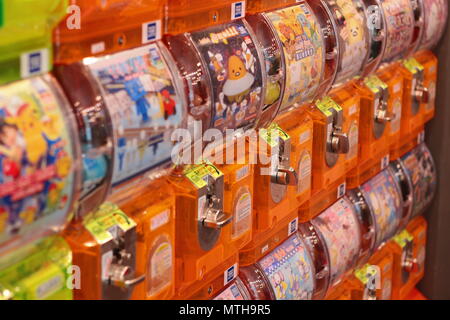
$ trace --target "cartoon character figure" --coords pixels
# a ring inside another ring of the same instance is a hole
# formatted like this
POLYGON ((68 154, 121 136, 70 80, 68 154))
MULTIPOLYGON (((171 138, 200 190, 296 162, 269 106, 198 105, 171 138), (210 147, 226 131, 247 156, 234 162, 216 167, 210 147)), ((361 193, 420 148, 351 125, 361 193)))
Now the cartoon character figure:
POLYGON ((39 168, 47 152, 47 143, 44 138, 41 117, 39 116, 39 112, 35 106, 25 103, 20 108, 17 115, 7 119, 9 123, 16 125, 23 136, 25 142, 26 156, 28 166, 27 167, 27 173, 33 173, 39 168))
POLYGON ((230 103, 236 102, 237 103, 241 103, 242 101, 249 92, 255 80, 254 76, 248 72, 243 61, 236 55, 231 55, 228 61, 228 78, 225 83, 223 88, 223 92, 225 96, 226 96, 230 103))
POLYGON ((16 125, 8 124, 2 117, 0 120, 0 167, 2 175, 2 183, 18 178, 21 172, 22 165, 24 161, 25 151, 25 142, 16 125))
POLYGON ((148 115, 148 111, 151 107, 146 97, 147 93, 143 86, 138 78, 135 78, 124 82, 125 88, 127 92, 131 99, 135 102, 136 106, 136 113, 141 116, 143 123, 147 123, 151 120, 148 115))
POLYGON ((278 300, 281 300, 286 299, 287 289, 288 289, 288 285, 285 281, 284 275, 281 271, 277 271, 273 276, 275 296, 276 296, 278 300))
POLYGON ((171 98, 170 92, 166 89, 164 89, 161 93, 163 102, 164 112, 164 119, 166 120, 171 116, 176 114, 176 104, 175 100, 171 98))
POLYGON ((295 42, 296 35, 293 29, 287 25, 283 23, 279 23, 278 27, 280 32, 283 36, 284 38, 284 42, 282 38, 282 41, 286 49, 287 54, 288 52, 288 57, 290 60, 294 60, 295 53, 296 49, 296 40, 295 42))

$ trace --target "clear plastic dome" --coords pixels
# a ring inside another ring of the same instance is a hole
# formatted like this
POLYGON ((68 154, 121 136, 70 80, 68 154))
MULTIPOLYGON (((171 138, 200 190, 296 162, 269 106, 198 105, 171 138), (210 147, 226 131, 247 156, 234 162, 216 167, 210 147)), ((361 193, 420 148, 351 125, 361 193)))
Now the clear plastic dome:
POLYGON ((359 225, 359 221, 352 202, 346 198, 342 198, 323 212, 317 217, 312 220, 312 224, 323 240, 327 251, 329 262, 330 276, 329 287, 333 286, 340 281, 345 274, 354 267, 360 255, 361 239, 361 231, 359 225))
POLYGON ((211 94, 212 112, 212 122, 211 127, 224 131, 228 129, 240 129, 247 130, 255 127, 261 114, 264 103, 265 88, 264 87, 265 71, 263 59, 248 25, 242 19, 224 24, 212 26, 206 29, 189 33, 184 35, 197 51, 204 69, 206 70, 207 83, 211 94))
MULTIPOLYGON (((307 3, 302 1, 294 6, 282 8, 271 12, 267 12, 260 15, 272 29, 278 41, 282 47, 282 52, 283 64, 285 71, 285 87, 282 95, 280 113, 287 111, 292 107, 311 102, 320 92, 327 90, 322 87, 325 76, 325 65, 327 50, 325 39, 323 32, 327 29, 327 22, 322 19, 325 14, 322 10, 320 17, 307 3)), ((250 21, 254 18, 246 18, 250 21)))
POLYGON ((322 2, 327 8, 334 20, 337 27, 336 33, 340 46, 337 72, 335 85, 341 84, 361 74, 365 66, 365 63, 369 54, 370 44, 364 5, 361 0, 322 0, 322 2))
POLYGON ((61 230, 67 223, 75 202, 78 201, 80 156, 78 135, 74 118, 68 103, 54 78, 48 74, 0 87, 0 164, 2 169, 0 173, 0 251, 10 249, 46 235, 61 230))
POLYGON ((256 300, 309 300, 313 298, 315 286, 315 268, 307 247, 299 235, 296 233, 264 257, 257 264, 247 267, 241 268, 239 277, 247 288, 252 299, 256 300))
POLYGON ((437 182, 437 175, 434 160, 428 148, 425 144, 421 144, 413 150, 408 153, 401 158, 401 163, 412 185, 412 196, 413 200, 412 213, 412 218, 417 216, 423 214, 425 209, 429 206, 436 192, 437 182))
POLYGON ((114 155, 112 181, 112 186, 115 187, 139 177, 146 173, 151 173, 171 165, 172 150, 174 145, 172 134, 175 129, 184 128, 186 115, 184 94, 181 90, 180 77, 171 56, 165 46, 160 41, 149 45, 98 58, 87 58, 82 61, 101 90, 105 104, 112 120, 114 140, 114 155))
POLYGON ((420 49, 432 49, 438 42, 442 36, 444 32, 448 17, 448 0, 422 0, 423 4, 424 15, 424 30, 419 48, 420 49))
POLYGON ((362 193, 370 209, 373 216, 375 235, 376 233, 376 241, 373 250, 377 249, 380 245, 395 235, 401 222, 403 210, 402 194, 390 170, 386 169, 360 187, 362 193))
POLYGON ((413 42, 415 22, 413 8, 410 0, 382 0, 381 5, 385 21, 386 29, 386 45, 383 57, 383 62, 391 62, 405 57, 409 53, 413 42))

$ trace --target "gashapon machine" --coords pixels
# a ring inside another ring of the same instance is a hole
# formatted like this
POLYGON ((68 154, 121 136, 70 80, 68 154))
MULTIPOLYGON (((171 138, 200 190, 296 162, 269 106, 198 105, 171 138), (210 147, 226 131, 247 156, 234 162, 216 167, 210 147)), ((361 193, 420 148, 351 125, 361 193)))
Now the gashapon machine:
POLYGON ((361 247, 361 241, 363 234, 357 214, 353 204, 347 197, 343 197, 312 220, 300 226, 300 230, 310 249, 316 259, 317 263, 322 262, 318 273, 316 294, 329 300, 329 296, 337 294, 338 288, 353 269, 358 261, 362 252, 361 247))
POLYGON ((448 14, 448 4, 446 0, 438 1, 430 1, 424 0, 412 3, 415 8, 415 14, 422 21, 420 36, 416 44, 415 48, 417 52, 401 62, 399 69, 403 76, 404 80, 403 107, 402 118, 401 139, 402 143, 397 152, 398 156, 402 156, 417 145, 424 141, 424 125, 434 117, 435 108, 436 88, 438 60, 430 50, 436 45, 445 29, 446 22, 448 14))
POLYGON ((338 1, 322 1, 323 6, 327 9, 335 23, 336 28, 335 32, 339 47, 338 54, 337 72, 332 89, 327 99, 330 99, 337 103, 342 110, 338 112, 337 121, 342 123, 335 123, 335 127, 342 127, 342 133, 348 137, 340 137, 336 132, 336 137, 331 139, 331 150, 333 147, 333 143, 342 145, 335 145, 336 151, 328 150, 329 153, 335 153, 339 154, 337 164, 326 163, 330 167, 340 167, 340 163, 345 162, 345 175, 357 166, 359 157, 359 140, 360 100, 358 92, 354 88, 355 77, 361 76, 366 66, 370 52, 370 36, 367 30, 367 20, 364 6, 362 1, 356 0, 340 0, 338 1))
POLYGON ((410 182, 411 186, 412 203, 411 208, 411 222, 406 226, 402 226, 401 230, 391 242, 390 246, 394 254, 394 273, 393 282, 394 286, 393 295, 393 299, 401 299, 406 297, 423 276, 424 272, 424 268, 427 221, 418 215, 422 214, 431 202, 434 196, 436 188, 436 174, 434 161, 426 145, 422 143, 417 147, 402 157, 396 164, 410 182))
MULTIPOLYGON (((400 156, 399 149, 405 148, 405 142, 402 138, 401 132, 402 130, 401 125, 404 120, 404 113, 407 111, 403 102, 404 90, 408 90, 404 86, 403 74, 400 67, 402 59, 409 57, 417 45, 421 35, 423 23, 421 16, 421 9, 417 1, 382 1, 382 11, 385 18, 386 28, 386 48, 383 57, 383 63, 377 74, 380 79, 388 85, 390 97, 388 103, 388 109, 393 115, 388 127, 389 136, 390 159, 395 160, 400 156)), ((415 133, 415 139, 419 135, 415 133)))
POLYGON ((271 252, 270 252, 255 264, 241 268, 239 278, 247 289, 251 300, 308 300, 316 298, 317 282, 318 277, 313 259, 314 257, 309 253, 308 248, 300 234, 296 232, 271 252))
POLYGON ((171 164, 172 132, 185 124, 184 95, 177 68, 170 54, 162 42, 156 40, 161 36, 163 2, 147 1, 134 2, 124 1, 71 1, 71 11, 55 31, 55 55, 57 63, 55 73, 72 105, 77 121, 83 157, 83 180, 80 199, 75 221, 63 232, 72 249, 75 263, 83 270, 91 270, 81 275, 81 290, 75 290, 75 299, 155 299, 170 298, 174 292, 174 269, 175 197, 168 183, 161 176, 171 164), (131 200, 131 195, 138 189, 141 193, 139 198, 131 200), (113 24, 110 17, 115 16, 113 24))
POLYGON ((253 166, 246 136, 258 125, 258 121, 269 113, 267 121, 272 120, 274 111, 271 105, 276 104, 278 99, 265 105, 265 66, 262 53, 250 27, 243 19, 245 15, 245 2, 215 1, 194 5, 190 2, 169 1, 168 6, 168 35, 165 39, 181 71, 188 99, 188 108, 191 121, 190 131, 202 142, 189 141, 193 148, 183 153, 183 158, 169 180, 176 192, 178 208, 182 208, 177 218, 177 271, 177 299, 212 299, 233 281, 238 273, 238 251, 251 241, 252 231, 253 203, 253 166), (213 20, 204 20, 208 16, 213 20))
POLYGON ((0 85, 17 80, 31 77, 49 72, 52 67, 52 30, 63 17, 67 6, 67 0, 57 0, 29 1, 27 5, 23 5, 22 1, 13 0, 11 1, 1 1, 0 8, 0 52, 2 52, 0 59, 0 85))
POLYGON ((8 299, 26 299, 71 298, 72 292, 66 285, 66 281, 71 273, 66 269, 70 267, 72 260, 70 249, 62 238, 51 235, 62 230, 69 220, 78 194, 79 186, 79 173, 77 169, 80 158, 74 119, 67 102, 54 78, 47 74, 0 86, 0 106, 1 110, 0 123, 2 142, 0 154, 1 167, 0 238, 0 263, 1 267, 0 286, 0 297, 8 299), (48 288, 40 291, 36 287, 48 288), (53 245, 61 250, 53 249, 53 245))
POLYGON ((389 93, 389 86, 385 83, 377 76, 373 74, 381 62, 386 45, 386 25, 382 12, 381 3, 377 0, 364 0, 362 3, 366 18, 369 43, 369 52, 361 76, 353 83, 360 97, 360 116, 358 162, 355 168, 348 173, 346 181, 348 188, 354 188, 360 185, 375 175, 388 165, 389 161, 389 147, 388 142, 389 132, 388 123, 394 119, 393 114, 389 109, 390 94, 389 93))
MULTIPOLYGON (((345 81, 352 78, 356 71, 349 70, 349 64, 344 58, 344 52, 347 44, 340 34, 344 26, 341 8, 342 3, 327 3, 318 1, 310 3, 323 22, 320 33, 324 36, 325 60, 325 71, 319 98, 311 105, 306 107, 314 122, 314 134, 312 193, 310 200, 300 206, 299 215, 301 221, 308 221, 326 209, 330 203, 334 203, 345 194, 345 178, 348 167, 356 166, 357 155, 359 116, 359 99, 357 94, 351 94, 345 90, 334 90, 329 95, 325 96, 338 76, 338 81, 345 81)), ((355 14, 357 9, 353 7, 349 8, 348 4, 353 6, 353 2, 345 5, 346 10, 352 10, 351 14, 346 11, 350 23, 362 23, 355 14)), ((363 34, 358 36, 362 38, 362 42, 366 41, 363 34)), ((361 59, 365 59, 365 54, 361 59)))
POLYGON ((266 105, 278 100, 278 116, 270 126, 266 128, 265 123, 260 122, 258 138, 251 141, 251 145, 259 152, 255 171, 255 199, 253 241, 241 251, 240 262, 243 266, 253 264, 266 253, 271 251, 296 231, 298 224, 298 206, 310 198, 312 165, 312 133, 313 125, 311 117, 300 106, 306 98, 307 102, 316 95, 320 85, 324 66, 324 43, 319 34, 319 25, 315 15, 305 2, 296 3, 292 1, 278 1, 269 3, 265 1, 253 1, 250 10, 254 15, 247 17, 246 21, 250 24, 262 49, 266 65, 266 105))
POLYGON ((51 68, 51 28, 63 16, 66 5, 66 1, 30 1, 25 7, 12 0, 1 4, 0 43, 1 53, 0 58, 1 79, 0 94, 0 133, 1 137, 0 160, 0 299, 71 299, 72 254, 68 245, 57 233, 65 227, 70 219, 79 190, 79 172, 77 168, 80 158, 75 121, 68 103, 55 79, 47 73, 51 68))

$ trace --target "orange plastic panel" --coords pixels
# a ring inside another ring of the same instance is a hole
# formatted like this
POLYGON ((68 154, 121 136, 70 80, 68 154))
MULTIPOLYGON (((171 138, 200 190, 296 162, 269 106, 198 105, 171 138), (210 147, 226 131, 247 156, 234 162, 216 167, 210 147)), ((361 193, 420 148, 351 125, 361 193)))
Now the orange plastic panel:
POLYGON ((165 0, 140 0, 136 1, 118 0, 70 0, 67 16, 54 31, 54 58, 56 64, 67 64, 81 60, 86 57, 109 54, 115 52, 139 46, 160 39, 163 30, 162 21, 164 13, 165 0))
MULTIPOLYGON (((130 226, 136 224, 132 233, 124 237, 125 246, 129 245, 133 249, 127 251, 131 257, 132 263, 131 272, 136 276, 145 275, 145 280, 127 290, 113 285, 105 285, 105 272, 108 272, 113 254, 114 240, 105 241, 97 239, 89 228, 81 221, 74 221, 63 233, 73 251, 73 263, 81 269, 81 290, 74 290, 75 299, 87 300, 106 299, 168 299, 172 297, 174 292, 175 264, 174 256, 175 232, 175 198, 166 181, 161 179, 151 182, 138 190, 134 189, 126 191, 122 191, 120 195, 116 195, 107 200, 111 205, 105 205, 91 216, 87 216, 84 221, 91 221, 97 217, 108 213, 108 206, 112 208, 116 205, 127 216, 126 223, 130 226), (133 198, 129 195, 137 193, 141 194, 139 198, 133 198), (87 273, 82 270, 89 270, 87 273)), ((108 218, 104 218, 99 223, 105 222, 108 218)), ((115 228, 119 229, 116 224, 115 228)))
POLYGON ((225 23, 232 20, 245 17, 246 7, 246 1, 226 0, 210 0, 206 1, 202 0, 167 0, 166 19, 166 33, 173 35, 205 28, 212 25, 225 23))
POLYGON ((274 249, 291 235, 297 231, 298 227, 298 211, 296 210, 291 212, 282 220, 278 221, 278 223, 271 228, 262 233, 254 231, 252 241, 244 248, 239 253, 239 261, 241 266, 247 266, 255 263, 265 255, 274 249))
POLYGON ((247 8, 246 10, 248 14, 254 14, 274 10, 295 4, 299 1, 295 0, 251 0, 247 2, 247 8))

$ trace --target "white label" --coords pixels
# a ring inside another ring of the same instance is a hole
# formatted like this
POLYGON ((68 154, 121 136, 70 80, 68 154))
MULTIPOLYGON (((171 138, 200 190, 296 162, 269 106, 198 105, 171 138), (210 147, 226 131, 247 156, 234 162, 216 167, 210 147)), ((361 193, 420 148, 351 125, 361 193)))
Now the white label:
POLYGON ((343 183, 338 187, 337 196, 338 198, 342 198, 345 195, 346 191, 346 184, 345 182, 343 183))
POLYGON ((101 268, 102 272, 101 275, 102 281, 105 281, 109 279, 109 276, 110 268, 113 258, 113 253, 112 251, 108 251, 102 255, 101 262, 101 268))
POLYGON ((392 134, 393 133, 400 131, 401 123, 402 103, 400 99, 396 99, 394 102, 393 110, 394 116, 394 118, 390 126, 392 134))
POLYGON ((245 178, 249 175, 249 172, 250 170, 248 165, 247 165, 243 167, 236 172, 236 181, 239 181, 245 178))
POLYGON ((350 116, 356 113, 357 109, 357 106, 356 105, 352 105, 349 110, 349 114, 350 116))
POLYGON ((311 132, 312 131, 308 130, 304 132, 300 135, 300 141, 299 139, 300 144, 302 144, 310 140, 311 136, 311 132))
POLYGON ((245 1, 242 1, 238 2, 232 3, 231 8, 231 18, 234 19, 244 18, 245 17, 246 9, 246 5, 245 1))
POLYGON ((401 83, 398 83, 394 86, 393 91, 394 89, 394 93, 398 93, 401 89, 402 85, 401 83))
POLYGON ((267 243, 266 245, 262 247, 261 252, 263 254, 269 250, 269 246, 267 243))
POLYGON ((297 232, 298 228, 298 218, 296 218, 290 222, 288 228, 288 236, 290 236, 296 232, 297 232))
POLYGON ((145 44, 161 39, 161 23, 160 19, 155 21, 147 22, 142 25, 142 44, 145 44))
POLYGON ((103 42, 96 43, 91 45, 91 54, 97 54, 102 52, 105 51, 105 42, 101 41, 103 42))
POLYGON ((381 170, 383 170, 388 167, 390 159, 390 157, 391 156, 387 155, 383 157, 381 161, 381 170))
POLYGON ((238 273, 238 267, 237 263, 236 263, 224 272, 224 286, 225 286, 235 279, 238 273))
POLYGON ((45 282, 38 287, 37 286, 36 292, 36 296, 39 300, 43 300, 60 290, 63 286, 63 280, 61 276, 62 275, 56 275, 45 282))
POLYGON ((200 221, 203 217, 207 199, 205 194, 205 196, 200 197, 198 200, 198 221, 200 221))
POLYGON ((169 222, 170 214, 170 210, 165 210, 165 211, 159 214, 151 219, 150 228, 151 231, 153 231, 166 224, 169 222))
POLYGON ((308 151, 305 151, 305 152, 300 161, 298 168, 299 182, 298 180, 297 192, 300 193, 304 192, 311 188, 312 165, 312 158, 308 151))
POLYGON ((50 70, 49 61, 49 54, 48 49, 45 48, 40 50, 24 53, 21 56, 20 62, 21 64, 21 77, 26 78, 45 73, 50 70))
POLYGON ((425 131, 421 131, 418 135, 417 139, 417 143, 420 144, 422 144, 425 140, 425 131))

